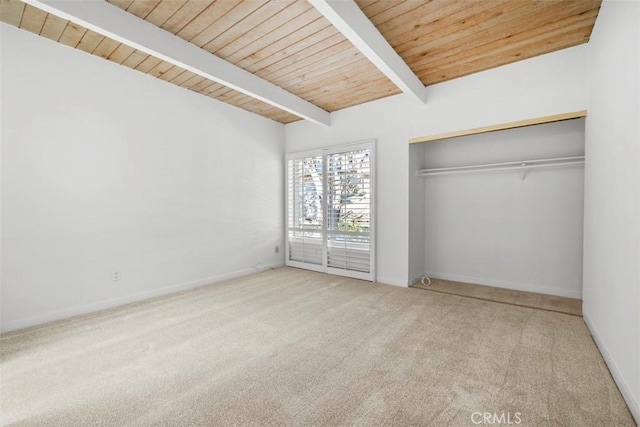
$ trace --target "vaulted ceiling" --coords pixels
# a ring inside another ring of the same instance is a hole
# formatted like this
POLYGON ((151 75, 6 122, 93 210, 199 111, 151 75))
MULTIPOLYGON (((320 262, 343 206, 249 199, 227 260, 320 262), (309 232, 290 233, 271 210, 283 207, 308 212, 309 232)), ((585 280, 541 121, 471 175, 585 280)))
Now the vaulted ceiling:
POLYGON ((327 113, 410 90, 411 82, 426 86, 588 42, 602 0, 355 0, 207 0, 108 0, 109 5, 101 1, 19 0, 1 0, 0 20, 36 34, 282 123, 288 123, 305 118, 328 124, 327 113))

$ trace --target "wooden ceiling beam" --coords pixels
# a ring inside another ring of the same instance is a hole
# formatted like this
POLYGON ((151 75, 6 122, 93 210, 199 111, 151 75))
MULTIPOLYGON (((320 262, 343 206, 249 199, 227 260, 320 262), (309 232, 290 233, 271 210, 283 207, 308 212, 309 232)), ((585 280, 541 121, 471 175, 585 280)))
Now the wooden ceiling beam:
POLYGON ((92 30, 96 32, 196 74, 224 85, 302 118, 324 125, 330 126, 330 113, 303 99, 273 84, 182 39, 105 1, 43 0, 23 0, 28 4, 92 30))
POLYGON ((425 102, 425 86, 404 61, 391 46, 353 0, 309 0, 312 5, 330 22, 364 55, 402 91, 423 103, 425 102))

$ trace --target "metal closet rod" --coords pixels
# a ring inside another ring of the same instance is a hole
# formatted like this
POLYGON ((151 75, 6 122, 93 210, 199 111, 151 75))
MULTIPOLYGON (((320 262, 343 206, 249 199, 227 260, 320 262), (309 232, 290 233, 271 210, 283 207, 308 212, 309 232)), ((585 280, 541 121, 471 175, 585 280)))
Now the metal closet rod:
POLYGON ((569 165, 583 164, 585 156, 574 156, 572 157, 567 157, 518 161, 498 163, 452 167, 441 168, 421 169, 416 172, 416 176, 429 176, 449 174, 467 173, 478 172, 495 171, 518 170, 569 165))

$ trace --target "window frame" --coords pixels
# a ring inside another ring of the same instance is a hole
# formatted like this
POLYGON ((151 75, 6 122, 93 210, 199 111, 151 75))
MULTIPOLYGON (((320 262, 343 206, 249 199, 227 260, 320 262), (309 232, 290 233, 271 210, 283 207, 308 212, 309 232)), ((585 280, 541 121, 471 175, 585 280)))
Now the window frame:
POLYGON ((376 171, 376 143, 375 138, 357 142, 331 146, 315 149, 287 153, 285 159, 285 265, 336 275, 371 281, 376 281, 376 171), (327 207, 326 195, 328 191, 327 185, 328 173, 327 157, 334 154, 345 153, 359 150, 369 150, 370 177, 369 234, 369 272, 362 272, 328 266, 328 242, 327 207), (301 261, 290 260, 290 234, 295 227, 290 227, 289 205, 291 177, 289 171, 289 161, 321 156, 322 160, 322 191, 323 195, 322 206, 322 225, 320 230, 321 236, 320 243, 322 250, 322 264, 313 264, 301 261))

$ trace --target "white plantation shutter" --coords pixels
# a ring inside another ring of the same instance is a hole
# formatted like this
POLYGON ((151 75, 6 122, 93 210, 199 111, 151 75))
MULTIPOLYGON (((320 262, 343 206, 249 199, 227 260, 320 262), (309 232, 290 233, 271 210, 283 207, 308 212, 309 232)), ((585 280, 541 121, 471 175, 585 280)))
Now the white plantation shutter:
POLYGON ((374 280, 374 215, 373 142, 311 152, 301 153, 287 156, 287 265, 369 280, 374 280))
POLYGON ((319 266, 323 266, 324 253, 323 244, 324 237, 323 230, 323 207, 322 203, 323 187, 323 156, 316 156, 288 160, 288 260, 291 261, 319 266))
POLYGON ((326 157, 327 169, 327 267, 366 273, 371 272, 370 237, 371 215, 371 149, 366 149, 331 154, 326 157))

